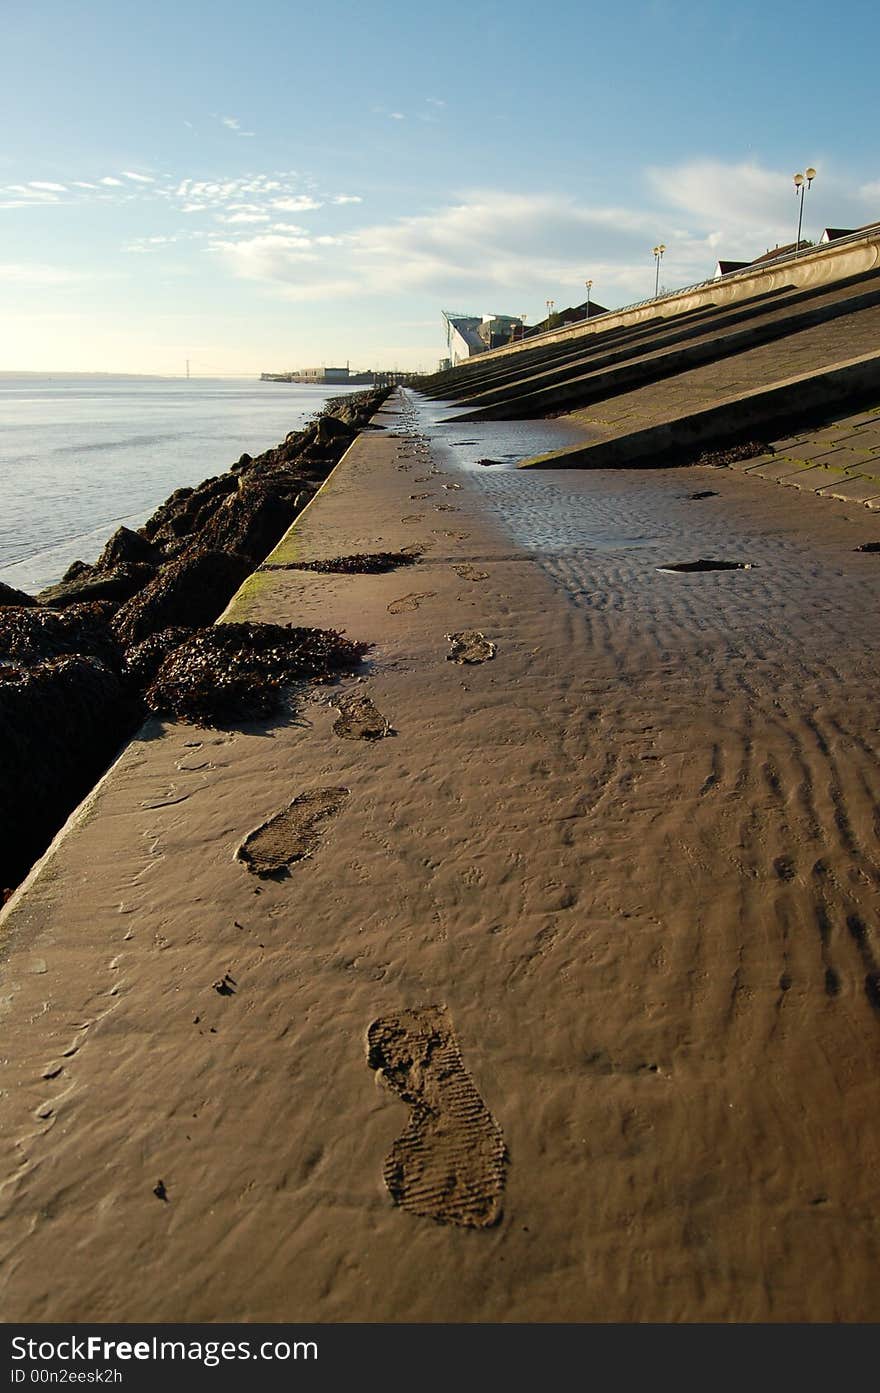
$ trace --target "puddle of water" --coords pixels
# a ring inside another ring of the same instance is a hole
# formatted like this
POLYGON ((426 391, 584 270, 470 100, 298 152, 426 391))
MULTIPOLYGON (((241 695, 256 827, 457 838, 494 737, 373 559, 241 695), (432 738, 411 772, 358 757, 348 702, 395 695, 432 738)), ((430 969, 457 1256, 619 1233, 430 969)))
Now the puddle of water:
POLYGON ((681 563, 671 563, 657 568, 658 571, 665 573, 683 574, 720 572, 751 569, 754 563, 742 562, 733 562, 720 560, 700 559, 696 561, 681 563))
POLYGON ((490 459, 495 469, 510 469, 523 459, 575 444, 585 438, 585 433, 578 427, 558 419, 544 420, 467 422, 467 438, 462 438, 460 425, 453 419, 456 411, 463 412, 470 408, 456 407, 449 403, 412 397, 409 402, 417 422, 417 429, 430 437, 432 443, 449 449, 459 464, 470 469, 490 459))

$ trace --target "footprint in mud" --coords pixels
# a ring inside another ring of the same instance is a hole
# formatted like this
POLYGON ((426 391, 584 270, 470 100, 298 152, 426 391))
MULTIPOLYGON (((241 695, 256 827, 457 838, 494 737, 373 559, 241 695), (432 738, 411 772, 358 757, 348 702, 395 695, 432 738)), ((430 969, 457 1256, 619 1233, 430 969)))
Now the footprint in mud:
POLYGON ((320 845, 319 825, 328 821, 339 811, 349 794, 349 789, 337 787, 312 790, 300 795, 249 834, 237 849, 235 855, 252 873, 262 878, 283 875, 292 863, 311 857, 320 845))
POLYGON ((470 563, 461 563, 453 566, 454 572, 463 579, 474 581, 481 581, 487 579, 489 575, 487 571, 480 570, 470 563))
POLYGON ((502 1131, 483 1101, 464 1066, 446 1008, 429 1006, 379 1018, 371 1024, 367 1034, 367 1063, 412 1110, 406 1128, 394 1142, 383 1166, 383 1179, 395 1203, 408 1212, 440 1222, 478 1228, 491 1226, 499 1220, 508 1160, 502 1131))
POLYGON ((401 520, 404 523, 416 523, 422 521, 424 515, 420 514, 413 514, 402 517, 401 520))
POLYGON ((425 492, 427 493, 423 493, 410 495, 411 501, 419 501, 434 497, 433 493, 425 492))
POLYGON ((448 484, 443 484, 442 488, 447 491, 458 491, 462 489, 462 485, 458 483, 452 483, 448 484))
POLYGON ((333 726, 333 732, 341 738, 374 740, 387 736, 391 729, 390 723, 378 710, 367 695, 352 695, 340 699, 335 703, 340 714, 333 726))
POLYGON ((454 505, 446 504, 435 505, 435 511, 448 512, 459 511, 454 505))
POLYGON ((670 573, 698 573, 716 571, 727 571, 753 568, 753 563, 705 559, 700 559, 694 562, 672 563, 656 568, 661 572, 670 573))
POLYGON ((387 613, 395 614, 417 610, 420 606, 421 601, 435 596, 436 592, 412 592, 390 603, 387 607, 387 613))
POLYGON ((698 501, 713 497, 718 497, 718 492, 711 490, 696 491, 686 496, 689 501, 698 501))
POLYGON ((451 644, 451 649, 446 659, 460 664, 478 664, 494 658, 496 653, 496 644, 487 639, 482 632, 474 630, 467 630, 445 635, 451 644))

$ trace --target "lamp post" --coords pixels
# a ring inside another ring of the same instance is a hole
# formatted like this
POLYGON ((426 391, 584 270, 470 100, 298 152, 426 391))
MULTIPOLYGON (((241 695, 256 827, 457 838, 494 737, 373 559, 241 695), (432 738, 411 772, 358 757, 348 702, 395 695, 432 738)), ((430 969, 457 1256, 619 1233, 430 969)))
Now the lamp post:
POLYGON ((666 248, 665 244, 660 243, 653 248, 653 253, 656 265, 655 282, 655 299, 659 293, 659 280, 660 268, 662 257, 665 252, 666 248))
POLYGON ((799 202, 799 213, 795 255, 799 255, 803 214, 804 197, 806 189, 810 187, 813 180, 816 176, 816 170, 809 166, 804 173, 797 172, 793 177, 796 197, 799 202))
POLYGON ((591 279, 585 281, 586 293, 586 308, 585 319, 589 320, 590 310, 590 293, 593 282, 591 279))
POLYGON ((552 327, 550 321, 555 304, 555 300, 551 299, 547 299, 545 303, 547 308, 547 326, 548 330, 552 327))

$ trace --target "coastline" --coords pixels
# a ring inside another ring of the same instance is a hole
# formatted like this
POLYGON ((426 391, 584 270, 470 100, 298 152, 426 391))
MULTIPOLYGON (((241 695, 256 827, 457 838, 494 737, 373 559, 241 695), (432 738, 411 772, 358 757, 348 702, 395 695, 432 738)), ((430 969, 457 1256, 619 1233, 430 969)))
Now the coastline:
POLYGON ((245 453, 231 469, 192 488, 177 489, 138 529, 118 528, 95 563, 73 562, 60 582, 32 596, 0 582, 0 730, 5 750, 0 799, 18 812, 0 851, 0 888, 5 898, 146 714, 142 697, 165 658, 199 629, 214 622, 242 581, 257 567, 305 505, 388 391, 382 389, 329 400, 314 422, 255 459, 245 453))

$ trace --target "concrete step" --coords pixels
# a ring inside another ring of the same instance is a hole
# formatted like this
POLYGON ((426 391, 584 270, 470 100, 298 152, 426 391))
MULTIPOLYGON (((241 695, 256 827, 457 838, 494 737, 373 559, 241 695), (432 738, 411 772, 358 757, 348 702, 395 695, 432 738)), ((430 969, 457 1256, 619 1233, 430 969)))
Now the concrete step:
MULTIPOLYGON (((732 327, 730 322, 655 337, 654 345, 635 355, 624 347, 606 356, 605 364, 598 360, 585 372, 576 363, 548 371, 531 381, 540 384, 536 389, 511 395, 512 387, 499 388, 472 400, 475 409, 455 416, 456 421, 527 418, 563 409, 573 410, 590 403, 606 399, 640 385, 676 375, 700 364, 712 362, 811 328, 880 305, 880 273, 874 273, 872 287, 854 292, 801 293, 798 298, 804 307, 797 311, 789 304, 769 310, 762 306, 759 312, 740 311, 735 320, 753 319, 743 327, 732 327), (685 341, 683 347, 668 346, 685 341)), ((528 380, 517 385, 526 387, 528 380)))
POLYGON ((679 462, 681 457, 714 444, 803 420, 804 414, 880 393, 880 350, 875 350, 830 366, 821 364, 807 371, 765 385, 730 394, 696 410, 671 406, 666 416, 639 430, 619 429, 614 436, 521 461, 519 468, 597 468, 664 467, 679 462))

